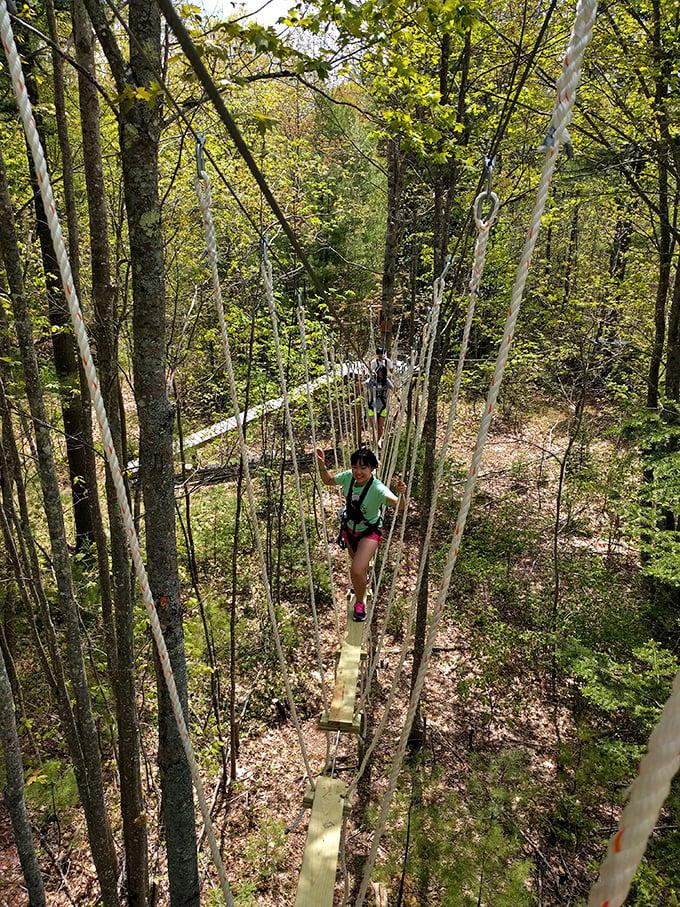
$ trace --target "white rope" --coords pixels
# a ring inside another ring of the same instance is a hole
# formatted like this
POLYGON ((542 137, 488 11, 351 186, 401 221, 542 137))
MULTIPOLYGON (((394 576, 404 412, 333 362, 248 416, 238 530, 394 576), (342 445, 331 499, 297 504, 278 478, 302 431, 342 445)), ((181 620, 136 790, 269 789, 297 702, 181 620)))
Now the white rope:
MULTIPOLYGON (((305 313, 303 308, 300 304, 297 309, 297 316, 304 362, 306 394, 310 423, 312 446, 312 450, 316 451, 317 445, 314 410, 307 352, 307 342, 305 324, 305 313)), ((338 599, 334 579, 325 508, 321 505, 321 520, 323 543, 326 555, 336 629, 337 638, 339 645, 342 638, 339 620, 338 599)), ((314 468, 318 482, 317 487, 322 487, 317 457, 313 455, 314 468)))
POLYGON ((208 260, 213 280, 214 298, 220 326, 223 347, 233 409, 237 420, 239 445, 249 505, 253 535, 258 553, 262 579, 272 631, 287 699, 310 785, 314 789, 313 775, 300 723, 291 688, 267 572, 266 561, 259 526, 256 504, 251 479, 241 411, 239 405, 228 334, 226 326, 220 281, 218 276, 216 239, 211 210, 210 182, 207 173, 203 171, 200 178, 195 176, 195 187, 202 211, 208 260))
POLYGON ((402 762, 406 752, 408 740, 432 654, 449 587, 477 478, 478 470, 503 376, 520 308, 531 258, 536 242, 559 149, 566 136, 571 116, 584 53, 591 38, 597 7, 596 0, 583 0, 577 7, 576 18, 561 74, 556 87, 556 98, 551 121, 552 143, 547 149, 531 218, 528 236, 524 246, 518 267, 503 335, 468 475, 436 602, 430 621, 422 660, 410 699, 406 720, 393 762, 387 791, 384 798, 373 838, 355 907, 362 907, 377 856, 379 842, 386 824, 390 805, 396 789, 402 762))
MULTIPOLYGON (((393 673, 391 685, 381 719, 366 750, 361 764, 350 786, 348 795, 351 799, 388 722, 390 710, 396 694, 406 657, 417 604, 417 585, 412 596, 399 661, 396 669, 393 673)), ((400 564, 403 553, 403 543, 406 521, 404 516, 401 527, 397 560, 393 574, 385 618, 374 657, 371 662, 365 686, 361 693, 359 711, 363 709, 379 659, 389 619, 391 605, 395 596, 400 564)), ((435 280, 433 291, 433 317, 428 319, 423 329, 423 338, 420 355, 421 371, 423 362, 428 362, 427 372, 432 358, 439 312, 445 287, 445 274, 435 280)), ((412 448, 406 499, 407 505, 410 499, 411 490, 419 444, 415 443, 412 448)), ((415 430, 416 438, 421 438, 425 417, 425 407, 420 405, 415 430)))
POLYGON ((329 347, 325 331, 322 322, 321 327, 325 371, 327 382, 327 386, 329 409, 331 424, 331 431, 334 455, 334 469, 338 468, 337 448, 338 444, 338 432, 336 429, 336 415, 334 407, 334 392, 337 396, 337 386, 335 377, 331 381, 331 377, 336 375, 336 362, 331 363, 329 347))
POLYGON ((20 61, 13 35, 6 0, 0 0, 0 31, 24 128, 30 148, 63 285, 73 327, 103 441, 105 455, 109 464, 132 558, 146 607, 175 718, 199 802, 211 849, 225 899, 229 907, 234 905, 211 820, 210 813, 176 687, 168 653, 163 636, 144 565, 140 544, 137 536, 92 357, 57 211, 45 158, 28 97, 20 61))
POLYGON ((680 765, 680 672, 674 680, 672 693, 665 705, 659 722, 652 732, 647 751, 640 764, 638 775, 629 787, 628 800, 620 819, 617 832, 610 841, 607 854, 601 866, 599 878, 592 890, 588 902, 588 907, 618 907, 624 903, 633 878, 643 856, 649 836, 655 824, 661 808, 669 792, 672 780, 680 765))
MULTIPOLYGON (((316 603, 310 550, 296 449, 296 443, 293 430, 286 379, 281 347, 272 277, 272 266, 265 249, 261 269, 274 337, 281 392, 284 404, 285 421, 291 453, 301 526, 310 596, 310 603, 313 620, 318 663, 321 681, 322 699, 324 711, 328 711, 328 696, 325 678, 325 667, 323 662, 322 649, 316 603)), ((306 348, 302 353, 306 365, 306 348)))
MULTIPOLYGON (((425 563, 429 553, 437 506, 443 475, 446 455, 453 431, 470 330, 475 309, 476 297, 484 268, 490 228, 497 217, 499 202, 495 193, 483 193, 475 200, 474 213, 478 234, 475 247, 474 260, 469 287, 469 297, 465 325, 462 337, 453 392, 452 402, 445 435, 439 456, 425 538, 423 543, 417 580, 415 584, 399 659, 395 669, 381 720, 351 788, 353 792, 389 720, 389 713, 397 691, 407 654, 417 605, 419 587, 423 577, 425 563), (483 201, 491 200, 491 208, 485 220, 481 215, 483 201)), ((367 687, 369 689, 378 661, 387 625, 389 621, 390 606, 395 592, 397 573, 395 568, 383 630, 370 666, 367 687)), ((444 287, 442 279, 440 291, 442 299, 444 287)), ((362 695, 360 710, 363 706, 364 700, 362 695)))

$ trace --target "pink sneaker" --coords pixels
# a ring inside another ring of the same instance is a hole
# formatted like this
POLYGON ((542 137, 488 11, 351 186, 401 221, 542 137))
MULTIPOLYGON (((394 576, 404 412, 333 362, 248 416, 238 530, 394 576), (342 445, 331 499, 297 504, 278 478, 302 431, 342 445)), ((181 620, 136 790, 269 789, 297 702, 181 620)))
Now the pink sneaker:
POLYGON ((364 602, 357 601, 354 607, 353 620, 356 622, 361 622, 365 621, 367 617, 366 612, 366 608, 364 602))

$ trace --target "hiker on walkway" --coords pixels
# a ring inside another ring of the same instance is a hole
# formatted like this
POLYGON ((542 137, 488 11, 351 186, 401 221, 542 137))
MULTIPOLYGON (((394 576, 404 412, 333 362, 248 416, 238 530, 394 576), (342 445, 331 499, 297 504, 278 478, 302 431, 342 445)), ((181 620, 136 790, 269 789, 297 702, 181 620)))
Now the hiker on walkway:
POLYGON ((386 367, 388 376, 393 372, 394 364, 392 360, 386 356, 384 348, 379 345, 376 349, 376 357, 372 359, 369 364, 369 371, 370 375, 374 375, 380 367, 386 367))
POLYGON ((342 487, 347 502, 341 524, 340 544, 347 548, 351 563, 350 571, 353 589, 356 599, 353 617, 354 621, 364 621, 366 617, 365 599, 369 566, 382 538, 382 505, 387 504, 401 511, 405 506, 406 484, 399 478, 394 483, 396 494, 371 473, 379 465, 374 453, 365 447, 355 450, 350 459, 351 469, 335 474, 326 469, 324 453, 321 448, 316 448, 316 455, 323 484, 330 487, 337 485, 342 487))
POLYGON ((394 386, 387 374, 387 366, 382 366, 364 382, 368 390, 368 406, 369 424, 371 435, 375 435, 376 442, 381 442, 384 430, 384 425, 387 412, 387 402, 390 391, 394 386))

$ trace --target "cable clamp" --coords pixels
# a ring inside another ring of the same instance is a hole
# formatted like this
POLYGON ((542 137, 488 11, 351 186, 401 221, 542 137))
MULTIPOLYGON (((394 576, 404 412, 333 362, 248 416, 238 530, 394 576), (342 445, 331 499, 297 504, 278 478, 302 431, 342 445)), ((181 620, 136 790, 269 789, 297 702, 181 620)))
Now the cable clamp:
POLYGON ((487 181, 486 194, 488 197, 492 191, 493 172, 496 164, 496 157, 490 158, 483 154, 483 160, 484 170, 486 174, 487 181))
POLYGON ((203 174, 205 171, 204 147, 206 142, 206 136, 202 133, 196 134, 195 148, 195 152, 197 173, 199 180, 203 178, 203 174))

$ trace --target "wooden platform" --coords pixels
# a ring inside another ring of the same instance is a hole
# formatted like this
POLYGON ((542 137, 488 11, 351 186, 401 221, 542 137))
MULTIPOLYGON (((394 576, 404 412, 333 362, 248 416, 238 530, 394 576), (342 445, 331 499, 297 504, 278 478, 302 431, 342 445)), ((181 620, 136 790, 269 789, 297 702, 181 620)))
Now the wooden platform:
POLYGON ((321 776, 316 781, 304 855, 296 894, 295 907, 332 907, 334 898, 334 889, 347 787, 342 781, 321 776))
POLYGON ((320 720, 320 727, 324 730, 338 730, 350 733, 360 734, 361 716, 354 713, 360 665, 365 653, 362 648, 364 622, 354 622, 352 618, 355 598, 351 596, 349 600, 345 634, 338 663, 332 701, 328 711, 323 713, 320 720))

